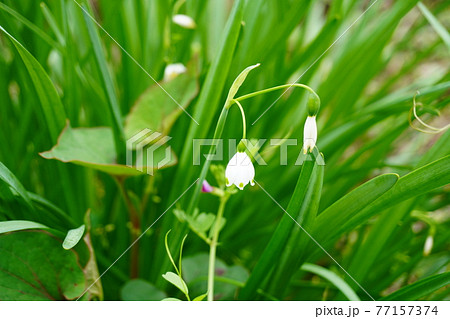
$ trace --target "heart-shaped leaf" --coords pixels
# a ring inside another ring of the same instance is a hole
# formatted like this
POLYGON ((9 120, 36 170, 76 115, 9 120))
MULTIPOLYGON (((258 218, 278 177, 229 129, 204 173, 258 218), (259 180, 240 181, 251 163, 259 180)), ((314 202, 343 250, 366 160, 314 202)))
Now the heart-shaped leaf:
MULTIPOLYGON (((96 169, 112 175, 121 175, 128 176, 146 174, 151 166, 156 169, 171 166, 176 163, 176 156, 171 150, 168 157, 166 153, 167 148, 163 147, 157 147, 152 149, 153 160, 151 162, 153 165, 142 166, 139 171, 136 167, 132 167, 116 163, 116 153, 115 149, 112 129, 108 127, 84 128, 72 128, 71 128, 68 122, 60 136, 57 144, 49 151, 40 153, 41 156, 48 159, 56 159, 65 162, 71 162, 83 166, 96 169)), ((150 163, 148 159, 144 162, 150 163)))
POLYGON ((6 221, 0 222, 0 234, 10 232, 22 230, 35 229, 47 229, 48 227, 44 225, 35 222, 23 220, 14 220, 10 221, 6 221))
POLYGON ((82 270, 78 262, 78 255, 72 250, 65 250, 61 248, 61 241, 44 231, 21 231, 0 235, 0 300, 71 300, 80 296, 85 291, 85 278, 82 270))

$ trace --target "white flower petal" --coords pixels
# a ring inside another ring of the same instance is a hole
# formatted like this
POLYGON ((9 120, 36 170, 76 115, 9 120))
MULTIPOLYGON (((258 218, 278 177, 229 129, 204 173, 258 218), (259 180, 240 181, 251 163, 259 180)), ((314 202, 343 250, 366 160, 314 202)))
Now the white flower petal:
POLYGON ((227 186, 235 185, 242 190, 249 182, 253 187, 254 183, 253 181, 255 174, 255 170, 250 158, 246 153, 242 152, 237 152, 230 160, 227 166, 225 171, 225 175, 227 182, 227 186))
POLYGON ((304 153, 306 153, 313 150, 316 144, 317 140, 317 132, 316 117, 314 116, 308 116, 305 122, 304 131, 304 141, 303 145, 304 153))

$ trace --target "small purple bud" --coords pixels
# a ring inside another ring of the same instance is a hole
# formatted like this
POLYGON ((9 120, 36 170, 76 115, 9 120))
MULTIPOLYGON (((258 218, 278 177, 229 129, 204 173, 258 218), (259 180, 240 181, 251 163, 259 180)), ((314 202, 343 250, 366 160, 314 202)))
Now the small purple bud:
POLYGON ((213 190, 213 188, 205 179, 202 184, 202 192, 205 193, 211 193, 213 190))

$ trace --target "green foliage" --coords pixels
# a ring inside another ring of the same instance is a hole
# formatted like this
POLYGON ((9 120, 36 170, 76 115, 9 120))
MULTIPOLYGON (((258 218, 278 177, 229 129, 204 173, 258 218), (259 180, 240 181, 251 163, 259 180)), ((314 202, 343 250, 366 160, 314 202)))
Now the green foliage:
POLYGON ((144 129, 149 129, 153 131, 159 132, 167 135, 177 119, 188 106, 192 99, 196 96, 198 89, 196 78, 190 73, 184 73, 171 80, 166 84, 164 84, 164 92, 159 85, 153 85, 141 95, 131 110, 126 119, 125 128, 125 134, 128 139, 138 132, 144 129), (178 106, 172 99, 172 98, 180 104, 178 106), (170 97, 167 92, 170 92, 170 97))
POLYGON ((140 279, 129 280, 122 288, 121 291, 121 296, 122 300, 127 301, 158 301, 166 298, 166 294, 155 287, 150 283, 144 280, 140 279))
MULTIPOLYGON (((57 144, 51 150, 39 154, 46 159, 56 159, 65 162, 71 162, 83 166, 96 169, 112 175, 119 175, 124 176, 145 174, 147 168, 146 164, 141 170, 121 164, 116 163, 117 156, 114 145, 113 133, 109 127, 86 128, 79 128, 73 129, 68 123, 62 132, 57 144)), ((154 166, 156 168, 158 163, 165 158, 165 148, 157 148, 153 154, 154 166)), ((170 166, 176 164, 176 158, 173 154, 170 161, 164 166, 170 166)), ((143 163, 148 163, 146 157, 143 163)))
POLYGON ((450 284, 450 275, 447 271, 447 273, 439 274, 425 278, 414 283, 410 285, 406 286, 391 294, 381 299, 386 301, 393 300, 404 300, 408 301, 417 300, 431 293, 432 293, 440 288, 450 284))
POLYGON ((216 197, 201 193, 203 179, 224 193, 224 167, 237 148, 228 139, 240 139, 243 126, 238 108, 231 107, 233 100, 245 96, 242 106, 246 114, 248 143, 266 139, 263 144, 251 147, 257 185, 232 194, 226 205, 217 250, 214 298, 220 300, 254 299, 259 300, 369 300, 448 300, 450 201, 450 129, 430 135, 411 128, 422 126, 410 113, 417 90, 417 116, 430 126, 446 128, 450 95, 448 5, 445 1, 312 1, 308 0, 224 1, 167 1, 163 0, 97 1, 56 1, 3 0, 0 4, 0 246, 0 293, 1 300, 85 300, 102 299, 117 300, 203 300, 207 294, 208 250, 219 204, 216 197), (154 140, 153 176, 126 165, 126 148, 126 139, 145 128, 170 138, 171 162, 158 166, 167 149, 154 140), (324 167, 309 161, 294 166, 301 150, 305 117, 317 111, 319 99, 317 150, 327 159, 324 167), (206 160, 207 146, 200 148, 201 165, 193 165, 193 139, 224 138, 223 159, 206 160), (170 80, 163 80, 166 65, 182 62, 188 71, 170 80), (195 20, 196 28, 187 30, 171 22, 174 14, 187 14, 195 20), (309 92, 288 87, 294 82, 312 88, 319 98, 309 92), (427 236, 434 237, 430 255, 423 253, 427 236), (269 142, 273 139, 294 138, 297 144, 269 142), (287 165, 280 164, 280 154, 286 145, 287 165), (164 236, 171 229, 170 245, 164 236), (27 278, 26 283, 12 276, 27 278))
POLYGON ((0 300, 71 300, 80 296, 86 288, 83 271, 80 267, 77 255, 74 251, 61 249, 61 242, 46 232, 36 231, 22 231, 0 235, 0 249, 3 257, 0 262, 0 281, 2 288, 0 295, 0 300))

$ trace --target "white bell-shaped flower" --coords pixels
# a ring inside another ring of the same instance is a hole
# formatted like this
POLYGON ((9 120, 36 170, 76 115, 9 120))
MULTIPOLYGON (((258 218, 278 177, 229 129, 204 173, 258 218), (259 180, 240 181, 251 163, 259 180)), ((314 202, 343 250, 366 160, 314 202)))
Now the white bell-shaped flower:
POLYGON ((173 24, 174 23, 184 28, 190 29, 194 29, 196 26, 196 24, 194 20, 189 16, 182 14, 177 14, 172 17, 173 24))
POLYGON ((304 130, 304 135, 303 150, 305 154, 309 151, 313 150, 316 144, 317 138, 317 133, 316 116, 308 116, 305 123, 304 130))
POLYGON ((236 185, 241 191, 249 182, 253 187, 254 183, 255 169, 249 156, 244 152, 238 152, 230 159, 225 171, 226 182, 226 186, 236 185))
POLYGON ((166 82, 171 80, 175 78, 179 75, 186 72, 187 70, 187 68, 181 63, 175 63, 173 64, 168 64, 165 69, 164 72, 164 82, 166 82))

